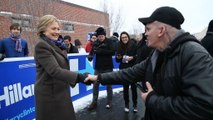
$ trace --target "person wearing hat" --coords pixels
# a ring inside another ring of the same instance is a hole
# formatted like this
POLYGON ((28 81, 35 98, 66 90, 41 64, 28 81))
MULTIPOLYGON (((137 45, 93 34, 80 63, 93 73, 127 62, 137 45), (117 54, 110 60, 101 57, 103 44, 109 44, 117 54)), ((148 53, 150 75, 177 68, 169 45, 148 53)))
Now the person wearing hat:
POLYGON ((80 40, 79 39, 75 39, 74 42, 75 46, 78 48, 78 52, 81 53, 86 53, 85 49, 82 47, 82 44, 80 40))
POLYGON ((181 25, 184 21, 184 17, 178 10, 173 7, 164 6, 157 9, 152 13, 150 17, 142 18, 138 20, 144 24, 146 30, 145 35, 147 38, 147 45, 152 48, 154 48, 154 52, 145 60, 140 63, 133 66, 133 67, 115 72, 99 74, 100 75, 89 75, 84 81, 97 81, 104 85, 109 84, 123 84, 135 82, 140 78, 145 85, 142 89, 141 95, 142 99, 145 103, 146 108, 144 120, 208 120, 212 119, 213 113, 213 64, 213 59, 210 55, 195 37, 181 29, 181 25))
POLYGON ((109 39, 111 40, 111 44, 113 45, 113 50, 114 48, 115 52, 117 52, 117 48, 119 44, 119 42, 120 42, 118 38, 119 38, 119 34, 117 32, 113 32, 113 37, 112 35, 109 39))
POLYGON ((209 23, 207 31, 205 36, 201 41, 202 44, 210 54, 213 58, 213 21, 212 19, 209 23))
MULTIPOLYGON (((113 71, 113 65, 112 56, 115 54, 112 46, 111 43, 110 38, 109 40, 106 36, 106 32, 104 28, 102 27, 98 27, 96 31, 97 39, 94 43, 93 42, 92 49, 88 56, 88 60, 90 61, 92 60, 94 55, 96 56, 95 58, 95 62, 94 66, 95 72, 96 75, 102 73, 109 72, 113 71)), ((98 82, 94 82, 93 85, 93 98, 92 102, 88 108, 90 110, 92 110, 96 108, 97 107, 97 103, 99 92, 99 84, 98 82)), ((112 91, 112 87, 111 85, 107 85, 107 99, 106 108, 109 109, 112 107, 112 95, 113 95, 112 91)))

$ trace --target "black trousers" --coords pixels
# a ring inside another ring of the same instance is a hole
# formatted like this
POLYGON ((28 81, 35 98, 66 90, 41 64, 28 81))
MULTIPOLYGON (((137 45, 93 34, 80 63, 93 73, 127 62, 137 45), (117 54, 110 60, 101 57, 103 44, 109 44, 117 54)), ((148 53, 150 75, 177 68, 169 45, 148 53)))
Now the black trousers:
POLYGON ((129 106, 129 86, 131 86, 132 97, 133 107, 137 107, 137 88, 134 82, 133 84, 123 85, 123 97, 125 102, 125 106, 129 106))

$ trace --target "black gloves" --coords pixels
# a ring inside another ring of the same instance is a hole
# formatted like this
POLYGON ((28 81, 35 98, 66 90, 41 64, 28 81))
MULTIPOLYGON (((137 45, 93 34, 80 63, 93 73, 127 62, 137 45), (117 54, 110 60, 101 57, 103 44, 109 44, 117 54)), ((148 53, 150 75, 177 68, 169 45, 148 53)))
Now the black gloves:
POLYGON ((2 61, 5 57, 5 55, 1 53, 0 54, 0 61, 2 61))
POLYGON ((89 74, 91 73, 86 73, 88 72, 82 74, 80 72, 77 77, 78 81, 79 82, 83 83, 87 85, 90 85, 94 82, 88 81, 89 82, 84 82, 85 79, 88 75, 89 74))

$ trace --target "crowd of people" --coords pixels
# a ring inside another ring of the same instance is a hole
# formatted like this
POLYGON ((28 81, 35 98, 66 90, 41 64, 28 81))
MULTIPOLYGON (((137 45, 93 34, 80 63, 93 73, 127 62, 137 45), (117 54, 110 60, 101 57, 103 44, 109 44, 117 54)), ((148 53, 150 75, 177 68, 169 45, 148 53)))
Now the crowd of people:
MULTIPOLYGON (((38 41, 35 47, 34 57, 36 65, 35 100, 36 120, 75 120, 76 118, 70 94, 69 87, 73 87, 80 82, 89 85, 93 84, 93 98, 91 103, 88 107, 88 110, 94 110, 98 107, 99 85, 101 84, 106 86, 107 96, 106 109, 112 109, 113 93, 112 85, 123 84, 124 111, 128 113, 131 106, 134 113, 138 112, 137 107, 137 100, 138 96, 137 89, 137 85, 141 87, 140 96, 146 107, 145 116, 141 119, 148 120, 209 120, 213 115, 213 58, 212 60, 213 50, 211 46, 213 43, 213 20, 210 21, 206 35, 201 42, 188 32, 185 32, 181 27, 185 19, 181 12, 173 7, 166 6, 158 8, 152 13, 150 17, 145 17, 137 19, 145 26, 145 31, 142 35, 142 39, 137 42, 131 38, 127 32, 123 31, 120 35, 115 31, 111 37, 106 37, 106 30, 102 27, 98 27, 90 37, 85 49, 83 48, 80 39, 75 39, 73 43, 71 35, 61 36, 59 24, 59 20, 54 15, 46 15, 40 18, 37 28, 38 41), (67 57, 67 53, 85 53, 88 52, 88 61, 95 61, 94 68, 95 72, 81 74, 69 70, 69 63, 67 57), (112 55, 119 64, 119 71, 113 72, 113 62, 112 55), (132 94, 132 106, 129 105, 129 90, 132 94)), ((0 40, 0 59, 15 57, 24 57, 29 55, 27 40, 21 38, 22 27, 17 23, 10 25, 10 32, 9 37, 0 40)))
MULTIPOLYGON (((110 72, 93 75, 89 74, 85 81, 86 82, 91 81, 100 83, 104 85, 108 85, 119 84, 128 85, 139 82, 143 82, 138 84, 141 88, 141 96, 146 108, 143 120, 210 120, 213 115, 213 76, 213 60, 211 54, 201 45, 206 42, 210 43, 212 34, 211 29, 208 29, 207 34, 201 42, 197 40, 194 36, 180 28, 185 19, 183 15, 176 8, 165 6, 167 7, 160 7, 153 12, 150 17, 139 18, 139 21, 145 25, 145 33, 147 46, 153 49, 150 55, 146 59, 131 67, 114 72, 110 72)), ((209 25, 210 27, 212 24, 212 20, 209 25)), ((120 42, 124 41, 122 38, 120 42)), ((124 37, 128 37, 126 34, 124 37)), ((126 61, 127 64, 130 61, 126 61)))

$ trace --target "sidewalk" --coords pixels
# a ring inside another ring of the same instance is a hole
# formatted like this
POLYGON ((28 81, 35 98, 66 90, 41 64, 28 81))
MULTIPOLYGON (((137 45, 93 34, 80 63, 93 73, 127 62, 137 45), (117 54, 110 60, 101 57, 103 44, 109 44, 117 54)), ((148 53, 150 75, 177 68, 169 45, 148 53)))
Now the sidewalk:
MULTIPOLYGON (((87 108, 88 107, 85 107, 82 109, 78 111, 77 110, 76 116, 77 120, 141 120, 141 119, 144 115, 145 107, 144 109, 144 104, 141 100, 140 94, 138 89, 138 111, 137 113, 133 113, 132 102, 131 98, 130 101, 130 109, 129 113, 125 113, 124 110, 124 104, 123 95, 123 91, 117 92, 119 93, 114 93, 112 103, 112 107, 111 109, 107 109, 105 108, 106 102, 106 97, 99 99, 97 108, 96 109, 92 111, 88 111, 87 108)), ((131 90, 130 93, 130 99, 131 97, 131 90)), ((102 91, 105 92, 107 91, 102 91)), ((89 106, 89 103, 88 104, 89 106)))

